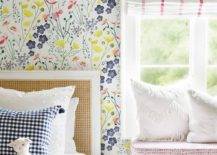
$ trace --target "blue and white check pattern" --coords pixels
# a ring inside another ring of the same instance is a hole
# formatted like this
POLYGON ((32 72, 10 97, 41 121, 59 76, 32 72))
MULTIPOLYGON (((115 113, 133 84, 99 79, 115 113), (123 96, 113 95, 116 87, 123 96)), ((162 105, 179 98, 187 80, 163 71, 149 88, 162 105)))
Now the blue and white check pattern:
POLYGON ((30 151, 32 155, 47 155, 48 153, 48 147, 50 143, 50 139, 52 131, 52 123, 56 116, 56 115, 60 113, 60 111, 61 107, 57 106, 53 107, 52 107, 36 111, 34 111, 18 112, 0 108, 0 155, 16 155, 12 148, 8 147, 7 144, 14 140, 19 138, 20 137, 24 137, 29 138, 33 141, 30 147, 30 151))

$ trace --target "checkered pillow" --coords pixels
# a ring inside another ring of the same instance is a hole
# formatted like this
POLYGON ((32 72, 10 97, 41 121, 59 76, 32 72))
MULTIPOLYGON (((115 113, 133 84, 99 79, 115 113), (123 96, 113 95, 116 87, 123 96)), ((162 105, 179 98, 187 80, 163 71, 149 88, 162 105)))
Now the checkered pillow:
POLYGON ((30 139, 33 141, 30 147, 30 152, 34 155, 47 155, 48 153, 48 147, 50 143, 50 139, 52 130, 52 123, 55 118, 58 114, 63 112, 63 109, 59 106, 54 106, 56 107, 52 107, 36 111, 32 111, 18 112, 10 110, 0 108, 0 155, 16 155, 12 148, 8 147, 7 144, 14 140, 19 138, 21 137, 25 137, 30 139))

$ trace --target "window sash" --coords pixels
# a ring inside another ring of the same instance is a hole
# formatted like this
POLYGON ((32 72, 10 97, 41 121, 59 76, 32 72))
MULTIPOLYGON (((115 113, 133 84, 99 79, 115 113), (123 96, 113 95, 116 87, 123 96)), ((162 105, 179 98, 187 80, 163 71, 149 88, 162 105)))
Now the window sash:
POLYGON ((207 87, 207 67, 217 67, 217 65, 207 65, 207 49, 208 43, 207 38, 207 34, 208 28, 207 30, 208 23, 207 19, 203 18, 193 18, 189 19, 190 21, 190 32, 189 55, 189 64, 183 65, 178 65, 174 64, 168 65, 141 65, 139 57, 140 53, 140 40, 137 40, 141 37, 139 36, 140 28, 140 20, 143 19, 139 16, 132 16, 128 15, 124 17, 125 27, 123 43, 124 47, 122 53, 122 74, 121 78, 122 84, 121 83, 122 91, 122 100, 123 106, 122 104, 123 109, 122 114, 122 138, 131 138, 137 136, 133 133, 137 133, 138 125, 133 125, 132 127, 132 123, 136 124, 135 123, 136 117, 136 107, 130 85, 130 80, 131 78, 139 80, 140 78, 140 71, 141 67, 169 67, 173 68, 182 67, 189 68, 189 75, 191 79, 192 85, 195 89, 202 91, 206 91, 207 87))

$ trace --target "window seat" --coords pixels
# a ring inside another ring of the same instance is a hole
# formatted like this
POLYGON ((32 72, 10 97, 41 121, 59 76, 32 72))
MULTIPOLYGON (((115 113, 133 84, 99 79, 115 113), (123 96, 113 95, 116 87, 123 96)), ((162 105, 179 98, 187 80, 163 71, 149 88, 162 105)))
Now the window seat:
POLYGON ((132 155, 217 155, 217 143, 200 144, 196 143, 178 142, 148 142, 135 141, 132 145, 132 155))

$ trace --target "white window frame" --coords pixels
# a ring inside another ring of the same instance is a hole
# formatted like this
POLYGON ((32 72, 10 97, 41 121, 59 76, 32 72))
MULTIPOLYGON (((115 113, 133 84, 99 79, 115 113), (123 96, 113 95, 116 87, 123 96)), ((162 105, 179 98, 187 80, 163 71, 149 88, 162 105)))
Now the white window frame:
MULTIPOLYGON (((125 15, 124 18, 124 30, 122 31, 124 37, 123 42, 124 47, 122 49, 122 79, 121 77, 122 83, 122 101, 123 105, 122 118, 122 138, 131 138, 135 137, 138 130, 138 126, 139 125, 135 124, 136 120, 136 106, 133 97, 130 85, 130 79, 135 79, 140 80, 140 61, 139 57, 140 53, 139 44, 140 42, 139 37, 140 31, 140 27, 139 21, 141 21, 141 16, 135 16, 125 15)), ((206 91, 207 87, 207 70, 208 66, 207 55, 208 49, 207 51, 208 42, 207 38, 208 30, 208 19, 200 17, 201 18, 195 17, 188 17, 190 26, 189 59, 189 65, 152 65, 154 66, 149 65, 145 65, 145 67, 189 67, 189 77, 191 80, 191 85, 197 90, 206 91)), ((142 17, 145 18, 171 18, 169 17, 142 17)))

